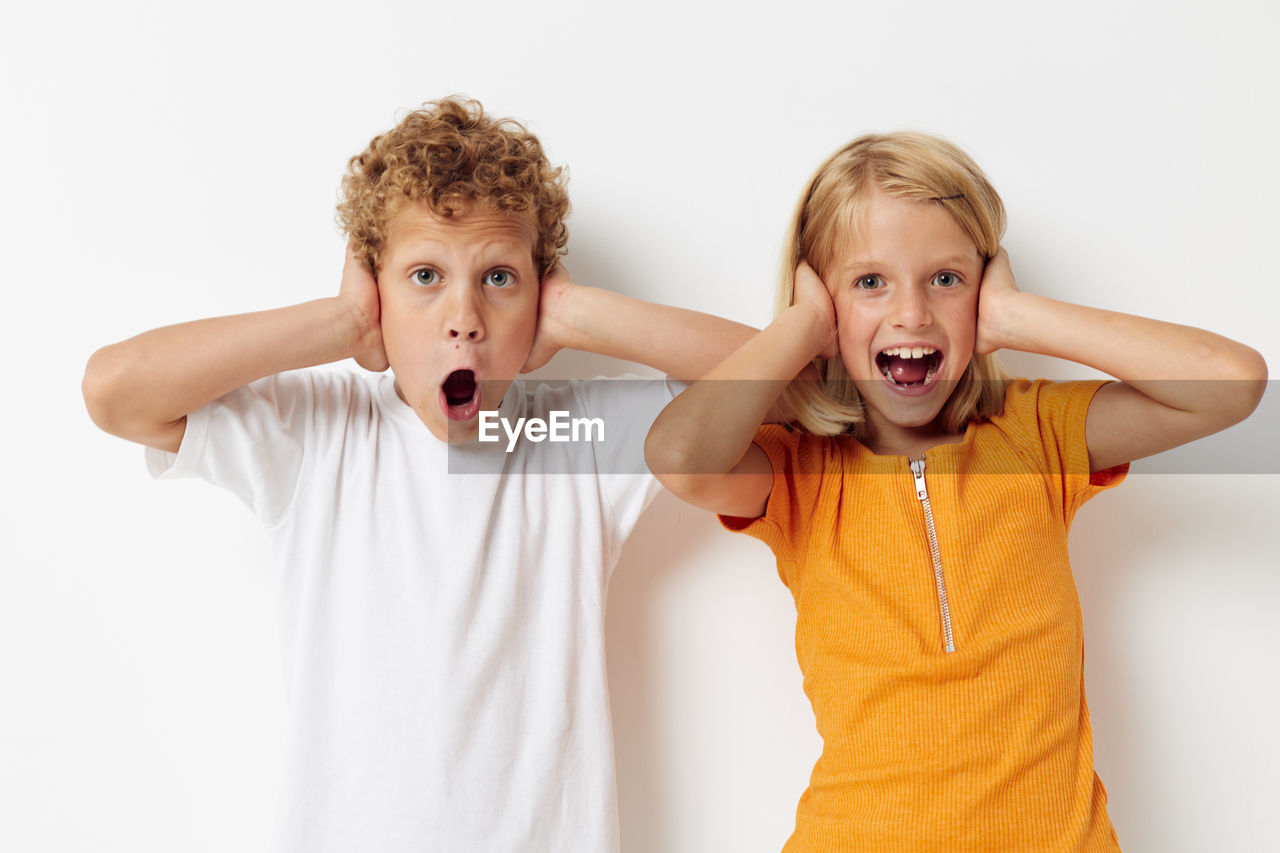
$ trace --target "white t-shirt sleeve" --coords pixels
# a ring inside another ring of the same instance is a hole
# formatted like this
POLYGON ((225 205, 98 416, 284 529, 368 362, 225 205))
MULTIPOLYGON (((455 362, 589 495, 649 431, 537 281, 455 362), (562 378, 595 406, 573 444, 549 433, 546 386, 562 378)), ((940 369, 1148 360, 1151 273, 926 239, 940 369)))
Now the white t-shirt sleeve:
POLYGON ((592 443, 602 491, 613 512, 616 525, 624 538, 636 524, 641 514, 662 488, 649 471, 644 458, 644 443, 652 423, 665 406, 687 386, 675 380, 625 376, 614 379, 599 378, 572 383, 581 408, 591 416, 600 418, 604 421, 605 441, 592 443))
POLYGON ((147 464, 154 477, 198 477, 235 493, 268 527, 276 524, 287 514, 297 490, 307 432, 310 427, 314 393, 310 376, 303 372, 291 372, 264 378, 238 389, 188 415, 186 428, 178 454, 147 448, 147 464))

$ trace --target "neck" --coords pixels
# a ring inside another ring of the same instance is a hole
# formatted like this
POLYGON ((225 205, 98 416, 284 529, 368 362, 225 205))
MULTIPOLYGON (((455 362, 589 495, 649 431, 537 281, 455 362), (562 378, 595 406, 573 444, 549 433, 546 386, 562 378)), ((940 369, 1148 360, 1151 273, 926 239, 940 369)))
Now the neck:
POLYGON ((962 440, 963 433, 954 433, 945 431, 937 421, 920 427, 903 427, 891 424, 878 424, 873 421, 868 423, 868 433, 861 442, 877 455, 888 456, 901 456, 909 458, 920 458, 930 449, 939 445, 957 443, 962 440))

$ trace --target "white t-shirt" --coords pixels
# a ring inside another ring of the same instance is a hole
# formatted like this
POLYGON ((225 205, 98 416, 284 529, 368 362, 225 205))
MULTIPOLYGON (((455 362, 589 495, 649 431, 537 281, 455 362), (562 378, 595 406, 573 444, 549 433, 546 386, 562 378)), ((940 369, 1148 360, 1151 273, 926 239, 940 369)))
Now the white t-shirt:
POLYGON ((437 440, 395 392, 393 377, 299 371, 262 379, 190 414, 179 454, 148 450, 148 463, 155 476, 197 476, 237 493, 266 525, 278 560, 282 643, 290 720, 280 848, 291 853, 482 853, 496 851, 591 853, 618 849, 616 795, 603 636, 607 582, 624 540, 659 487, 644 467, 642 450, 647 428, 677 390, 661 380, 592 380, 530 390, 513 381, 499 412, 510 423, 559 411, 603 421, 604 442, 536 443, 521 439, 509 454, 503 429, 498 442, 454 447, 437 440))

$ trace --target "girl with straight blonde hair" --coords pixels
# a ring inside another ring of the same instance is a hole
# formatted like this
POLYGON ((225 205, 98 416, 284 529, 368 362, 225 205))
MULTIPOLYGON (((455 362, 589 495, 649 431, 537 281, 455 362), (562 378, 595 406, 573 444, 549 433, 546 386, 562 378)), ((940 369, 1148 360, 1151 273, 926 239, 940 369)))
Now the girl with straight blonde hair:
MULTIPOLYGON (((951 214, 985 258, 996 255, 1006 226, 1004 206, 998 194, 968 154, 943 139, 919 133, 901 133, 863 136, 836 152, 818 169, 801 198, 788 235, 777 298, 778 313, 794 302, 796 266, 807 258, 820 277, 835 256, 838 236, 849 233, 859 220, 868 191, 875 187, 898 198, 935 203, 951 214)), ((801 380, 790 385, 782 395, 798 423, 814 434, 831 435, 847 432, 863 438, 868 430, 859 394, 840 358, 818 358, 815 363, 821 384, 801 380)), ((976 354, 944 406, 943 417, 951 432, 959 431, 972 418, 985 418, 1002 411, 1006 377, 993 353, 976 354)))
POLYGON ((682 499, 720 514, 723 525, 767 542, 797 607, 796 651, 824 747, 799 806, 786 853, 853 851, 1117 851, 1103 787, 1094 771, 1091 730, 1084 691, 1082 620, 1066 549, 1070 523, 1080 504, 1124 478, 1129 462, 1225 428, 1251 414, 1265 386, 1266 366, 1255 350, 1209 332, 1057 301, 1017 290, 1001 240, 1006 220, 1001 200, 972 159, 944 140, 923 134, 898 133, 858 138, 822 164, 801 197, 788 242, 776 318, 767 328, 666 407, 649 434, 645 455, 658 478, 682 499), (1076 361, 1115 376, 1118 382, 1009 381, 993 359, 1002 347, 1076 361))

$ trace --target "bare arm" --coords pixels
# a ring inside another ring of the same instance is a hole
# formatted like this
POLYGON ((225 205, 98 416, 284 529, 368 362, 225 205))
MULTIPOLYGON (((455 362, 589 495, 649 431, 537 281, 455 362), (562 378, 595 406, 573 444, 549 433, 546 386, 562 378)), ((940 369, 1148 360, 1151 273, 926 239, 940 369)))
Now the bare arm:
POLYGON ((1110 374, 1121 381, 1100 388, 1090 407, 1086 423, 1086 438, 1093 472, 1172 448, 1223 429, 1247 417, 1257 405, 1265 388, 1267 368, 1259 353, 1244 345, 1205 330, 1061 302, 1016 290, 1007 255, 1003 248, 989 263, 981 288, 977 350, 986 353, 1003 348, 1034 352, 1081 363, 1110 374))
POLYGON ((201 320, 156 329, 94 352, 86 367, 82 390, 91 419, 106 432, 158 449, 177 452, 185 432, 187 415, 215 399, 254 380, 283 371, 354 357, 369 369, 385 369, 387 365, 381 343, 376 285, 368 269, 354 260, 349 250, 339 296, 267 311, 201 320))
POLYGON ((531 370, 546 363, 560 348, 568 348, 644 364, 677 379, 695 381, 758 332, 754 328, 716 316, 640 300, 602 289, 574 285, 562 266, 542 281, 538 333, 524 370, 531 370))
POLYGON ((806 264, 797 271, 796 304, 785 310, 768 326, 668 405, 655 421, 646 442, 646 458, 652 471, 669 490, 690 503, 719 513, 750 518, 764 513, 773 482, 773 470, 766 454, 751 441, 785 387, 819 355, 830 356, 837 352, 834 309, 824 285, 806 264))

